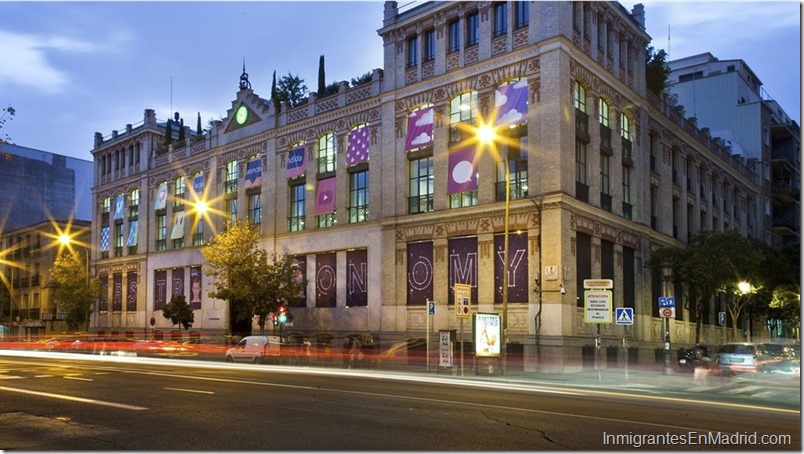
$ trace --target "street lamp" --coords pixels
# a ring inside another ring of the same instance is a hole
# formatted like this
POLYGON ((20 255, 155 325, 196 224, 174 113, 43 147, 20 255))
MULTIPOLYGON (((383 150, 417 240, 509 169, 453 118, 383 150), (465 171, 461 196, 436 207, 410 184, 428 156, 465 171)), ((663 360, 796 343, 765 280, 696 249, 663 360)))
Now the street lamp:
MULTIPOLYGON (((74 240, 70 234, 64 232, 58 235, 58 240, 60 244, 66 247, 70 250, 74 245, 84 250, 86 270, 86 281, 87 289, 89 289, 90 283, 90 262, 89 249, 80 245, 74 240)), ((87 304, 85 318, 87 322, 87 333, 89 333, 90 326, 89 325, 89 304, 87 304)))
MULTIPOLYGON (((671 346, 670 329, 670 318, 666 316, 665 321, 664 355, 664 364, 663 373, 668 376, 674 372, 670 363, 670 350, 671 346)), ((664 285, 663 288, 663 294, 665 297, 670 296, 670 283, 672 279, 672 264, 666 261, 661 264, 662 277, 664 285)))
MULTIPOLYGON (((750 282, 742 281, 737 284, 738 290, 744 297, 753 293, 754 289, 750 282)), ((752 322, 747 303, 745 307, 746 308, 745 317, 748 327, 748 328, 745 332, 747 338, 746 340, 750 342, 752 339, 752 322)))

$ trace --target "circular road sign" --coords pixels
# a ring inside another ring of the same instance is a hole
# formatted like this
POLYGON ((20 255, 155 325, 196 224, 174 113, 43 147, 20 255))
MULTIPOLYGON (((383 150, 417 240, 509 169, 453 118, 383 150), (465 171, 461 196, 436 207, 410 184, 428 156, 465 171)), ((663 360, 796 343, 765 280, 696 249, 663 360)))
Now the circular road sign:
POLYGON ((673 313, 673 309, 671 308, 662 308, 661 310, 661 314, 664 318, 668 318, 672 317, 673 313))

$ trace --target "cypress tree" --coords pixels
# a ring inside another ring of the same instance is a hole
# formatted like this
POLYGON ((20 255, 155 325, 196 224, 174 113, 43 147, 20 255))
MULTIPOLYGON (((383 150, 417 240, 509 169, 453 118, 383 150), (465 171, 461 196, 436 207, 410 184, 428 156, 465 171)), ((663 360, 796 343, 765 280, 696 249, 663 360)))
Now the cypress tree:
POLYGON ((281 106, 280 101, 278 96, 276 76, 276 72, 274 69, 273 74, 273 78, 271 90, 271 99, 273 102, 275 108, 275 112, 278 114, 281 106))
POLYGON ((326 87, 325 78, 324 59, 324 55, 321 55, 319 60, 318 79, 318 96, 321 97, 325 96, 326 87))
POLYGON ((183 118, 181 118, 179 124, 178 142, 184 142, 186 138, 185 136, 185 132, 183 118))
POLYGON ((165 144, 169 146, 172 142, 172 119, 169 118, 166 123, 165 130, 165 144))
POLYGON ((201 137, 203 133, 201 121, 200 112, 198 112, 197 123, 197 127, 196 134, 199 139, 201 137))

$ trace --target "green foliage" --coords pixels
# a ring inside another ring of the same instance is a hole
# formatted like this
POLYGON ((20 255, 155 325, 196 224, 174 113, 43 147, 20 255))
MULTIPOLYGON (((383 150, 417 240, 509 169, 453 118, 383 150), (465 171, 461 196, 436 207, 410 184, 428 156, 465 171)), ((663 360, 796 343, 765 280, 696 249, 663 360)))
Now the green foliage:
POLYGON ((166 123, 165 130, 165 144, 168 145, 172 143, 172 123, 173 123, 172 119, 168 119, 166 123))
POLYGON ((281 102, 286 102, 292 107, 294 107, 305 104, 307 101, 308 87, 304 84, 304 80, 297 75, 294 75, 289 72, 287 75, 281 77, 277 84, 277 99, 281 102))
POLYGON ((667 91, 668 79, 671 71, 666 62, 667 58, 667 54, 662 48, 656 53, 651 45, 646 48, 646 82, 648 90, 659 96, 663 94, 669 94, 667 91))
POLYGON ((101 294, 100 282, 96 279, 89 279, 89 271, 86 267, 86 258, 76 251, 71 253, 67 252, 59 255, 54 262, 50 270, 51 281, 55 288, 53 301, 59 308, 67 313, 67 322, 70 329, 77 330, 80 325, 85 323, 88 328, 90 310, 101 294))
POLYGON ((165 306, 162 311, 165 318, 171 320, 172 324, 183 326, 187 330, 191 327, 194 321, 194 314, 184 295, 174 295, 171 299, 165 306))
POLYGON ((372 78, 372 71, 370 71, 356 78, 352 78, 350 81, 351 86, 353 87, 367 83, 371 82, 372 78))
POLYGON ((178 139, 179 142, 185 142, 186 138, 185 135, 185 131, 183 118, 181 118, 179 122, 179 126, 178 139))
POLYGON ((323 97, 330 96, 338 93, 339 89, 340 86, 338 82, 333 82, 325 87, 323 94, 323 97))
POLYGON ((203 132, 202 127, 200 112, 198 112, 197 120, 196 137, 197 138, 199 138, 203 136, 203 132))
POLYGON ((278 96, 277 84, 276 75, 276 71, 274 70, 272 79, 271 94, 271 101, 274 103, 275 111, 278 115, 281 109, 281 102, 278 96))
MULTIPOLYGON (((4 126, 7 121, 11 121, 13 116, 15 116, 16 112, 12 105, 2 109, 0 112, 2 112, 0 115, 0 130, 4 126)), ((0 143, 11 143, 11 139, 9 135, 5 134, 0 135, 0 143)), ((9 159, 10 154, 5 158, 9 159)))
POLYGON ((317 93, 319 97, 327 96, 326 91, 325 72, 324 63, 325 65, 324 55, 321 55, 319 60, 318 77, 318 88, 317 93))
POLYGON ((241 220, 224 232, 217 235, 200 250, 209 267, 205 269, 206 275, 212 278, 214 290, 208 294, 214 298, 228 300, 236 320, 232 320, 232 324, 237 321, 250 321, 255 315, 259 317, 258 322, 262 332, 268 314, 299 295, 306 286, 304 279, 297 280, 297 276, 293 258, 285 256, 269 256, 265 250, 258 247, 259 230, 249 223, 241 220))

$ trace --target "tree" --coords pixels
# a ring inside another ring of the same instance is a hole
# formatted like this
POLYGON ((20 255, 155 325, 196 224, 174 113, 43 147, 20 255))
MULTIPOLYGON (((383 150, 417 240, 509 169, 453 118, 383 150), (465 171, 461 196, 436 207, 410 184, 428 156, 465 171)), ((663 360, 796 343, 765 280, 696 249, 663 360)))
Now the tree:
POLYGON ((179 122, 178 142, 183 143, 185 142, 186 138, 183 118, 181 118, 179 122))
POLYGON ((653 46, 646 47, 646 84, 648 89, 659 97, 663 94, 667 94, 667 88, 669 76, 671 71, 666 62, 667 54, 662 48, 658 52, 654 52, 653 46))
POLYGON ((287 75, 281 77, 277 85, 277 98, 282 102, 288 103, 291 107, 295 107, 304 104, 308 93, 308 89, 304 82, 304 80, 297 75, 294 75, 289 72, 287 75))
POLYGON ((325 59, 324 55, 321 55, 319 60, 318 75, 318 89, 317 93, 319 97, 324 97, 326 92, 325 71, 324 65, 325 63, 325 59))
POLYGON ((275 111, 278 115, 281 109, 281 102, 278 95, 277 86, 276 75, 276 71, 274 70, 273 74, 271 90, 271 101, 274 103, 275 111))
POLYGON ((200 112, 198 112, 197 121, 196 136, 196 140, 200 140, 203 136, 203 132, 201 119, 200 112))
POLYGON ((285 305, 297 299, 306 287, 306 279, 301 276, 294 257, 286 255, 274 254, 269 263, 267 254, 263 254, 261 258, 262 262, 258 265, 257 280, 258 293, 254 297, 254 310, 258 318, 258 325, 260 329, 260 334, 264 334, 264 328, 267 318, 272 312, 276 312, 281 305, 285 305))
MULTIPOLYGON (((12 116, 15 116, 16 112, 12 105, 2 109, 0 115, 0 130, 4 126, 7 121, 13 120, 12 116)), ((9 135, 5 134, 0 135, 0 144, 6 144, 11 143, 11 139, 9 135)), ((11 154, 5 154, 7 159, 10 159, 11 154)))
POLYGON ((365 83, 371 82, 373 75, 372 71, 370 71, 356 78, 351 78, 350 83, 352 87, 353 87, 364 84, 365 83))
POLYGON ((187 330, 191 327, 194 321, 194 314, 184 295, 174 295, 168 303, 163 307, 163 316, 171 321, 174 325, 178 325, 182 326, 187 330))
POLYGON ((100 282, 96 279, 89 279, 89 272, 85 264, 85 257, 75 251, 60 254, 56 259, 50 270, 51 279, 54 286, 54 302, 59 308, 67 313, 66 321, 70 330, 77 330, 81 324, 85 323, 88 331, 89 323, 90 309, 101 295, 100 282))
POLYGON ((748 240, 740 235, 735 229, 723 232, 703 231, 693 236, 687 245, 679 247, 674 246, 661 248, 655 252, 651 258, 651 267, 656 271, 666 264, 671 266, 674 280, 685 283, 685 297, 684 306, 696 317, 696 328, 695 340, 698 344, 701 339, 701 329, 704 310, 709 308, 709 303, 715 295, 734 291, 737 283, 741 281, 740 273, 745 273, 747 268, 746 262, 750 260, 762 261, 752 249, 748 240))
POLYGON ((165 144, 169 146, 172 142, 172 128, 173 120, 169 118, 166 123, 165 130, 165 144))
POLYGON ((258 229, 247 222, 241 220, 215 236, 205 245, 201 249, 202 255, 208 264, 204 272, 214 281, 214 290, 208 294, 212 297, 229 301, 229 316, 231 333, 244 336, 251 334, 251 320, 254 314, 253 307, 254 295, 258 292, 256 274, 256 264, 263 262, 262 256, 265 252, 257 248, 259 233, 258 229))

